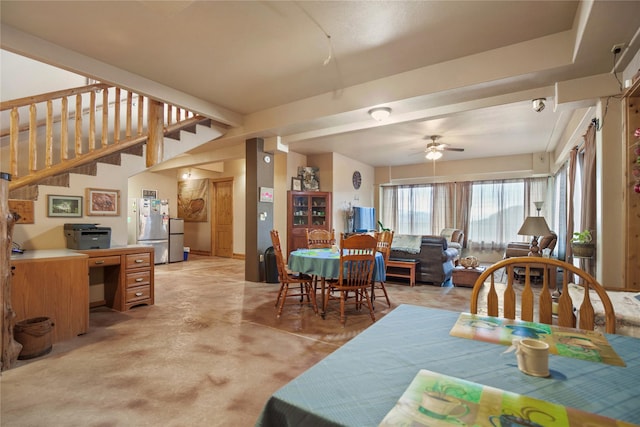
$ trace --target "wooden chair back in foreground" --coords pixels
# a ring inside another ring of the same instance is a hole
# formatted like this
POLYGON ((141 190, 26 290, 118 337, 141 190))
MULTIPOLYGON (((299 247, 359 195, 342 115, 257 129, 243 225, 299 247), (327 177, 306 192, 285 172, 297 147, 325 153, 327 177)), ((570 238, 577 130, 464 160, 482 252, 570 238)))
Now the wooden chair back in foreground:
POLYGON ((615 314, 614 309, 605 289, 588 273, 569 263, 551 258, 524 256, 504 259, 488 267, 477 279, 472 290, 471 305, 471 314, 478 314, 478 297, 487 286, 487 315, 499 317, 499 300, 495 284, 495 273, 507 278, 507 282, 503 297, 503 318, 515 319, 516 313, 516 295, 513 285, 513 266, 525 267, 525 282, 521 297, 521 320, 553 324, 553 305, 551 289, 556 287, 558 273, 562 274, 562 292, 558 300, 557 313, 557 325, 567 327, 576 328, 576 316, 574 312, 574 304, 569 291, 569 284, 575 275, 578 279, 574 283, 582 287, 584 292, 581 305, 577 309, 579 320, 578 328, 588 330, 594 330, 595 324, 595 315, 589 292, 591 290, 595 291, 601 301, 604 308, 605 322, 605 332, 610 333, 615 333, 615 314), (542 269, 543 280, 538 299, 538 319, 534 321, 534 294, 531 284, 530 269, 542 269), (490 277, 490 283, 484 283, 490 277))
POLYGON ((310 249, 330 248, 336 244, 335 233, 334 229, 330 230, 318 229, 306 229, 306 233, 307 247, 310 249))
POLYGON ((345 309, 345 304, 354 304, 356 309, 360 309, 365 302, 369 310, 372 321, 376 322, 374 312, 369 293, 374 269, 377 242, 375 237, 363 234, 353 235, 345 239, 341 232, 340 244, 341 250, 339 280, 328 284, 324 301, 325 313, 329 300, 339 300, 341 324, 346 322, 345 309), (338 297, 333 293, 338 292, 338 297))
POLYGON ((281 284, 278 293, 275 305, 278 309, 277 313, 277 317, 281 316, 285 302, 288 297, 299 297, 299 303, 303 304, 305 296, 310 301, 316 314, 318 313, 315 290, 312 285, 310 277, 301 275, 297 276, 289 273, 283 256, 278 230, 270 230, 271 238, 277 265, 279 280, 281 284), (290 285, 299 285, 299 291, 290 292, 290 285))
MULTIPOLYGON (((377 251, 381 253, 384 257, 385 269, 387 267, 391 251, 391 246, 393 239, 394 232, 392 231, 386 230, 381 232, 376 233, 377 245, 377 251)), ((376 290, 382 290, 384 296, 386 300, 388 306, 391 307, 390 301, 385 287, 384 281, 373 281, 372 285, 371 294, 373 302, 377 298, 376 290)))

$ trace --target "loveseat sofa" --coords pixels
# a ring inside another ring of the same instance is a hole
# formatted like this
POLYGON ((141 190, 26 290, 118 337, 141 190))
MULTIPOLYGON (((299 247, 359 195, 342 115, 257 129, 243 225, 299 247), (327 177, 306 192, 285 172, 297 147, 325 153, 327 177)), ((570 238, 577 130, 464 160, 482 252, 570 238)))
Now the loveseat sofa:
MULTIPOLYGON (((449 248, 445 237, 439 236, 421 236, 419 251, 415 250, 407 250, 399 249, 392 244, 390 259, 397 260, 414 260, 420 262, 416 269, 416 280, 438 286, 448 286, 452 285, 451 278, 454 267, 454 261, 458 256, 458 250, 454 248, 449 248)), ((393 240, 396 241, 396 235, 393 240)))

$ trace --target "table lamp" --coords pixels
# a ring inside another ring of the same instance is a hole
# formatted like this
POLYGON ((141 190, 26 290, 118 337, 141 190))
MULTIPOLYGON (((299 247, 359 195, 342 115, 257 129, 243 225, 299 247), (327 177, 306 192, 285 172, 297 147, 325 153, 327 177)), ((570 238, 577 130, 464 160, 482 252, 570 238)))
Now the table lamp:
POLYGON ((551 232, 544 218, 539 216, 534 217, 529 215, 525 220, 517 234, 520 235, 533 236, 530 246, 530 251, 527 256, 541 256, 539 247, 538 246, 538 236, 542 236, 550 234, 551 232))

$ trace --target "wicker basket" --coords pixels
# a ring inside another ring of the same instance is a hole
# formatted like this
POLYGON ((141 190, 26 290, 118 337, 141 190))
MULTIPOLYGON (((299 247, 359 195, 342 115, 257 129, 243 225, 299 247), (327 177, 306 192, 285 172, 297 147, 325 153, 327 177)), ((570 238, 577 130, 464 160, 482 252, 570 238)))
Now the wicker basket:
POLYGON ((595 245, 592 243, 585 243, 571 242, 573 257, 590 258, 594 256, 595 250, 595 245))

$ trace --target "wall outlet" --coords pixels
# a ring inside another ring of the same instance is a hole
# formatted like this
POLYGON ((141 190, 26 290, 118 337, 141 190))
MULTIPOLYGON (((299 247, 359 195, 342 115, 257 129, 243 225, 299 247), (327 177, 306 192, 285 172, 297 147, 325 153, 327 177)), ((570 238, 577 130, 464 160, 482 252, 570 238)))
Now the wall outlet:
POLYGON ((259 262, 264 262, 264 256, 265 255, 261 254, 259 256, 259 262))

